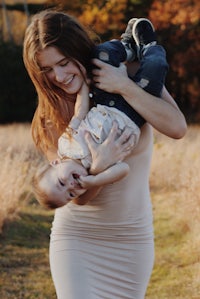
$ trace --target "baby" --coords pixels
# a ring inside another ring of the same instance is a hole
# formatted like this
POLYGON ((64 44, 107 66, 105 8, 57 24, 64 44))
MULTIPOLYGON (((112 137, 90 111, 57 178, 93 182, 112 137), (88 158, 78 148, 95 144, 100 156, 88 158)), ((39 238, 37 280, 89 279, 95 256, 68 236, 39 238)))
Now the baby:
MULTIPOLYGON (((140 129, 145 122, 144 118, 135 111, 125 100, 121 95, 106 92, 95 87, 89 93, 89 89, 85 83, 80 92, 77 96, 74 115, 67 128, 59 140, 58 149, 58 153, 61 158, 81 159, 82 164, 87 168, 91 165, 91 158, 90 153, 84 138, 85 131, 89 131, 97 143, 102 143, 105 139, 111 129, 114 120, 118 120, 119 134, 123 131, 125 127, 129 127, 132 132, 133 138, 133 148, 137 145, 140 135, 140 129), (88 94, 92 99, 96 106, 89 110, 89 99, 88 94)), ((106 42, 97 46, 94 52, 94 56, 114 66, 119 66, 121 62, 135 60, 139 60, 140 66, 134 77, 131 78, 134 82, 146 91, 160 98, 168 68, 165 51, 160 45, 157 45, 155 30, 151 22, 147 19, 142 18, 138 19, 134 18, 129 21, 129 23, 121 41, 114 40, 106 42)))
MULTIPOLYGON (((89 132, 97 143, 101 143, 105 140, 113 125, 113 121, 117 121, 120 135, 126 127, 130 128, 132 136, 132 149, 137 145, 140 134, 140 128, 146 121, 119 95, 111 94, 96 88, 93 89, 92 98, 97 105, 89 110, 89 88, 85 82, 77 96, 74 115, 69 125, 64 133, 60 137, 58 141, 58 153, 59 159, 41 169, 34 177, 33 182, 34 193, 41 204, 49 208, 54 209, 60 207, 77 198, 84 193, 88 189, 101 186, 118 181, 128 174, 129 166, 124 162, 120 162, 107 169, 101 173, 94 175, 89 174, 92 158, 89 149, 85 140, 85 132, 89 132)), ((139 85, 148 92, 157 96, 160 96, 168 66, 165 57, 165 52, 163 48, 157 45, 155 33, 153 26, 149 20, 143 18, 139 19, 133 19, 130 20, 126 30, 122 37, 122 41, 112 41, 104 43, 96 47, 94 56, 111 64, 117 66, 126 59, 131 60, 138 59, 140 62, 140 67, 133 79, 139 85)))
MULTIPOLYGON (((77 199, 81 195, 86 192, 87 189, 93 187, 100 187, 106 184, 113 183, 121 179, 128 174, 129 170, 128 164, 121 162, 116 164, 102 172, 96 175, 90 175, 85 167, 81 164, 80 160, 66 159, 62 161, 58 159, 49 164, 46 165, 39 170, 33 178, 32 184, 35 195, 40 204, 50 209, 54 209, 62 206, 73 200, 77 199)), ((99 192, 100 188, 96 190, 99 192)))

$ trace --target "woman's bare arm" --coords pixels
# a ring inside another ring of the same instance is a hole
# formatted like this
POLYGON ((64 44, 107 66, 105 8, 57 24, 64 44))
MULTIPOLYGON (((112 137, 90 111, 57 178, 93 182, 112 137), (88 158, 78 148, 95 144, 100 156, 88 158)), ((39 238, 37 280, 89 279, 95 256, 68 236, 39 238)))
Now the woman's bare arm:
POLYGON ((72 202, 78 205, 84 205, 93 199, 98 195, 102 188, 103 187, 96 187, 89 189, 83 194, 78 198, 72 200, 72 202))
MULTIPOLYGON (((161 98, 156 97, 148 93, 141 88, 130 79, 127 74, 127 67, 122 63, 118 69, 97 59, 94 59, 93 62, 98 68, 93 69, 94 79, 97 87, 107 91, 107 92, 120 93, 128 103, 150 124, 156 129, 162 133, 170 137, 175 138, 181 138, 185 135, 187 127, 184 115, 182 113, 171 96, 167 91, 164 86, 161 98)), ((131 63, 128 67, 129 72, 131 72, 131 63)))

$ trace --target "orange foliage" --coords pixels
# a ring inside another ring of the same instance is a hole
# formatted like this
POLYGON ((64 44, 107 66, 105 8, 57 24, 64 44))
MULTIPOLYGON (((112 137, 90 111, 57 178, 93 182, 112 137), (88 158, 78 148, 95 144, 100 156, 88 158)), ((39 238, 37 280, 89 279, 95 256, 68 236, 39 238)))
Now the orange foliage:
POLYGON ((159 34, 162 43, 167 51, 167 57, 169 58, 170 68, 168 77, 171 88, 170 92, 175 92, 179 97, 183 103, 181 107, 188 117, 194 121, 200 121, 200 101, 199 91, 200 87, 200 80, 199 76, 200 70, 199 58, 200 44, 199 40, 200 32, 200 0, 154 0, 149 11, 149 17, 154 24, 159 34), (188 115, 188 107, 193 108, 189 111, 194 115, 188 115))
POLYGON ((127 0, 123 0, 119 1, 115 0, 105 1, 100 1, 88 0, 86 4, 83 7, 82 14, 79 18, 79 19, 83 24, 91 27, 94 28, 96 33, 101 35, 109 31, 112 31, 113 35, 117 34, 121 29, 121 32, 124 28, 123 23, 124 17, 124 13, 126 8, 127 0), (103 5, 102 2, 106 2, 103 5))
POLYGON ((166 28, 170 25, 168 24, 179 26, 181 30, 184 30, 188 24, 194 24, 198 22, 199 21, 200 13, 200 1, 198 0, 194 0, 190 1, 186 0, 170 0, 166 1, 164 0, 158 1, 160 0, 155 0, 152 4, 152 5, 150 9, 149 16, 153 21, 154 23, 157 28, 166 28))

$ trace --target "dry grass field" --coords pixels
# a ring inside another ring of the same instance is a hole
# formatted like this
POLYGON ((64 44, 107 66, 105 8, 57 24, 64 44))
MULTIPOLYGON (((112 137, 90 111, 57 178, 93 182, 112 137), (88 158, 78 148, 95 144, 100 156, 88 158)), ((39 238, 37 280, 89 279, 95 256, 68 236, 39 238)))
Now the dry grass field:
POLYGON ((42 158, 41 157, 34 148, 31 137, 30 130, 30 125, 22 124, 11 124, 13 125, 0 126, 0 163, 1 167, 0 176, 0 203, 1 201, 0 210, 0 231, 2 228, 2 226, 5 220, 12 217, 16 215, 20 209, 21 205, 25 204, 27 198, 29 198, 31 188, 30 187, 30 182, 32 173, 36 169, 42 158))
MULTIPOLYGON (((173 140, 155 132, 154 149, 150 181, 154 214, 156 252, 155 265, 146 299, 200 299, 200 236, 199 232, 200 216, 200 126, 190 126, 186 135, 182 140, 173 140)), ((0 177, 0 226, 1 230, 0 237, 0 298, 7 299, 56 299, 49 271, 48 256, 48 241, 52 216, 52 212, 45 211, 36 202, 31 192, 31 176, 43 159, 35 149, 31 140, 30 124, 13 124, 0 127, 0 162, 1 166, 0 177)))

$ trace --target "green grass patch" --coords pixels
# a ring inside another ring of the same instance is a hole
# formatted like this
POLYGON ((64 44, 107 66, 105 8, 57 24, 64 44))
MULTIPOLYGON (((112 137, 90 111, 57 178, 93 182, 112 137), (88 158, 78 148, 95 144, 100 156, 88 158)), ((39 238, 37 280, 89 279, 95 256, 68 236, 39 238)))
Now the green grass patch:
POLYGON ((53 215, 36 204, 31 202, 28 206, 22 208, 22 210, 14 221, 5 224, 3 233, 0 237, 0 298, 5 299, 55 299, 56 297, 53 284, 51 278, 48 253, 50 229, 53 215))

